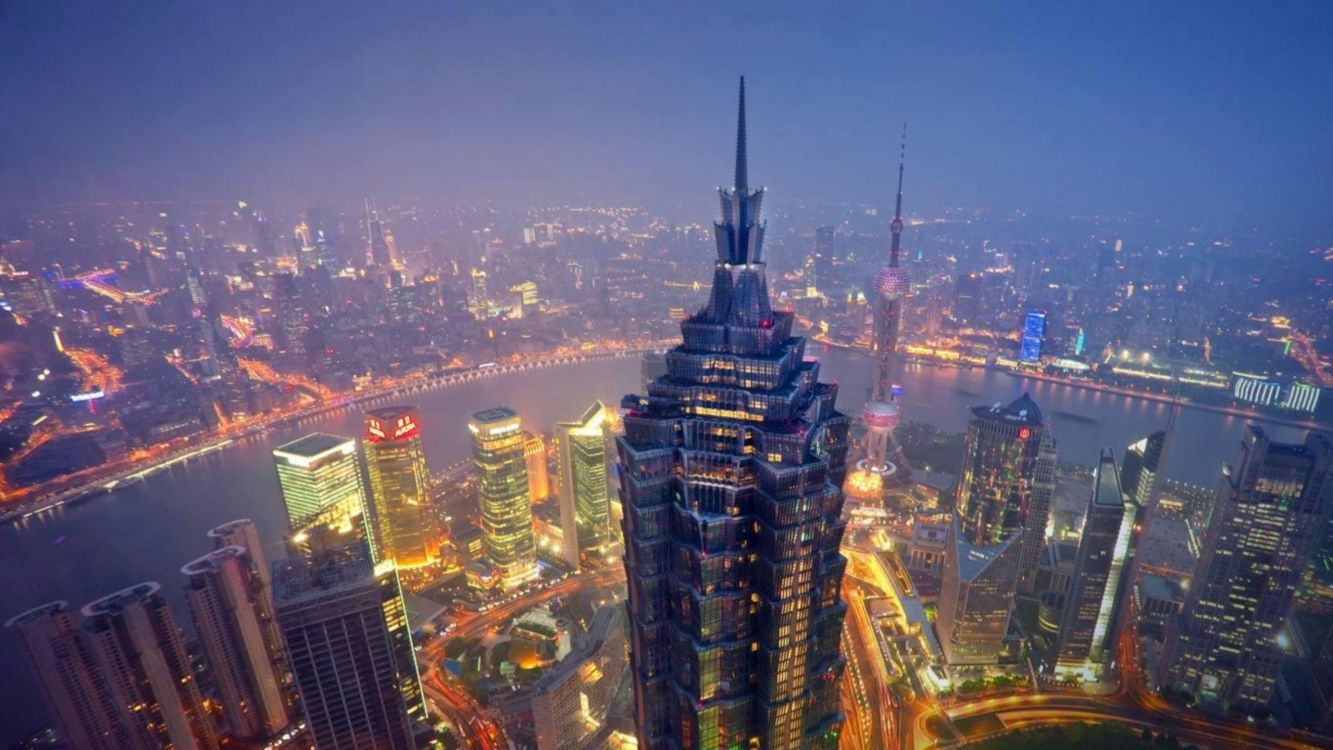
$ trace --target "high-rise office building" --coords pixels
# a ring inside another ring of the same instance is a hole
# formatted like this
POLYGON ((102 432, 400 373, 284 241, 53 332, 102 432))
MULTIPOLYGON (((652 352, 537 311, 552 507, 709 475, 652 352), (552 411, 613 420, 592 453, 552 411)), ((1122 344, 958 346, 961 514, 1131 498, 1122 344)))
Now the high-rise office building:
POLYGON ((807 271, 806 297, 822 296, 828 297, 832 290, 832 265, 835 228, 831 226, 821 226, 816 229, 814 250, 807 271))
POLYGON ((541 435, 524 432, 524 451, 529 489, 529 496, 534 504, 544 501, 548 498, 551 492, 549 473, 547 464, 546 443, 541 435))
POLYGON ((6 628, 15 630, 21 642, 33 676, 42 694, 58 739, 68 748, 95 750, 123 750, 142 747, 134 742, 142 738, 140 734, 131 734, 80 630, 82 616, 72 611, 66 601, 54 601, 17 615, 6 622, 6 628))
POLYGON ((1031 310, 1026 313, 1020 343, 1019 361, 1031 363, 1040 362, 1043 349, 1047 325, 1047 312, 1040 310, 1031 310))
POLYGON ((535 531, 533 526, 532 505, 529 493, 523 435, 518 414, 508 407, 501 406, 472 413, 469 424, 473 445, 473 460, 477 473, 482 529, 489 557, 501 573, 502 581, 506 588, 513 588, 536 579, 538 574, 535 531))
POLYGON ((366 205, 367 248, 367 260, 369 265, 379 267, 386 270, 392 266, 393 260, 391 249, 384 229, 383 222, 377 209, 367 200, 366 205))
POLYGON ((1121 486, 1126 500, 1135 503, 1141 511, 1151 507, 1155 497, 1163 461, 1167 434, 1165 430, 1159 430, 1131 444, 1126 450, 1121 466, 1121 486))
POLYGON ((287 514, 291 544, 299 548, 339 546, 358 540, 375 544, 369 529, 368 505, 354 439, 319 433, 314 433, 273 449, 273 456, 287 514))
POLYGON ((417 408, 405 406, 372 410, 365 414, 364 447, 374 506, 374 531, 381 559, 393 560, 399 567, 414 567, 432 563, 438 559, 440 543, 439 520, 431 500, 430 481, 422 442, 420 416, 417 408))
POLYGON ((625 396, 624 435, 618 438, 636 725, 639 750, 675 748, 837 748, 842 722, 837 689, 844 665, 838 646, 845 609, 839 592, 846 561, 838 551, 846 521, 841 518, 849 420, 835 409, 837 386, 819 382, 819 362, 806 360, 804 339, 791 335, 792 313, 772 309, 767 293, 760 212, 764 190, 749 190, 746 163, 744 88, 741 84, 734 188, 720 190, 722 219, 714 225, 717 251, 711 295, 705 307, 681 323, 683 341, 667 353, 668 376, 649 383, 647 396, 625 396))
POLYGON ((237 737, 259 740, 269 738, 280 732, 289 722, 283 687, 284 665, 273 657, 280 647, 272 640, 275 635, 264 583, 257 575, 246 548, 226 545, 185 565, 180 571, 187 577, 186 595, 194 623, 210 667, 211 681, 218 691, 229 733, 237 737))
POLYGON ((1015 593, 1033 590, 1053 492, 1056 457, 1054 440, 1035 403, 1027 394, 1008 405, 974 407, 965 436, 964 458, 958 485, 954 520, 950 529, 936 629, 947 659, 952 664, 992 662, 1002 654, 1015 593))
POLYGON ((1073 573, 1066 598, 1056 646, 1055 672, 1081 677, 1086 681, 1101 679, 1115 652, 1120 614, 1120 604, 1124 600, 1130 544, 1137 515, 1134 504, 1124 495, 1112 452, 1104 449, 1094 472, 1093 487, 1087 507, 1073 573))
POLYGON ((607 478, 607 446, 604 430, 605 406, 599 401, 590 406, 576 421, 556 423, 554 433, 558 455, 560 516, 563 538, 563 554, 566 563, 577 569, 581 552, 605 547, 611 541, 609 496, 607 478))
POLYGON ((275 603, 289 664, 301 697, 308 728, 317 750, 413 750, 413 721, 424 722, 427 716, 408 623, 396 569, 390 560, 375 564, 362 544, 293 557, 274 567, 275 603))
POLYGON ((1330 484, 1333 445, 1322 433, 1308 433, 1303 443, 1276 443, 1258 425, 1251 425, 1233 463, 1225 467, 1204 545, 1183 610, 1169 625, 1160 669, 1163 692, 1187 696, 1204 705, 1249 712, 1268 706, 1283 657, 1277 639, 1289 615, 1293 598, 1310 553, 1327 528, 1333 494, 1330 484))
POLYGON ((107 686, 113 702, 131 736, 131 748, 170 748, 174 750, 218 750, 219 742, 212 718, 207 711, 177 624, 160 592, 160 584, 146 581, 97 600, 83 607, 84 631, 91 654, 107 686))
POLYGON ((207 534, 213 542, 214 550, 230 546, 241 546, 246 552, 257 581, 263 590, 271 611, 272 596, 271 587, 271 571, 263 551, 263 546, 255 523, 249 518, 234 520, 211 529, 207 534))

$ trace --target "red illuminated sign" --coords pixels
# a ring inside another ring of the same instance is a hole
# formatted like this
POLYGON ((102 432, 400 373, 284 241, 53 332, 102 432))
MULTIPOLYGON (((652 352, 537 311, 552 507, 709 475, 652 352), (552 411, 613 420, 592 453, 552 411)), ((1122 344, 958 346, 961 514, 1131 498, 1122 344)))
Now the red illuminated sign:
POLYGON ((1026 440, 1030 438, 1031 434, 1031 430, 1026 427, 1022 427, 1018 432, 1018 437, 1022 440, 1026 440))

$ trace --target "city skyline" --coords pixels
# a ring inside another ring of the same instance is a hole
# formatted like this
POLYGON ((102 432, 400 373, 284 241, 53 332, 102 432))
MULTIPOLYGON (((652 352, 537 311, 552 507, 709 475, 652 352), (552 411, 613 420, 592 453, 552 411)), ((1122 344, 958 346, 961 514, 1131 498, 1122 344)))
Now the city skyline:
POLYGON ((6 7, 0 35, 23 74, 1 90, 0 248, 0 551, 0 743, 16 750, 346 750, 848 750, 1043 747, 1311 750, 1333 739, 1333 248, 1320 198, 1333 184, 1320 162, 1333 112, 1319 74, 1333 67, 1327 9, 1296 4, 1267 14, 1176 6, 855 9, 635 7, 263 8, 128 13, 121 9, 6 7))

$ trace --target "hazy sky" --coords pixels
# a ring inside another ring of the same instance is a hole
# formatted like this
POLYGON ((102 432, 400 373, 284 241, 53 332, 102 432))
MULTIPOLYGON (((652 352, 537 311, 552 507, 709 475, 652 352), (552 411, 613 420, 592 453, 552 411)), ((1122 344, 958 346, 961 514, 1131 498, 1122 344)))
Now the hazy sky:
POLYGON ((1333 233, 1333 3, 1118 2, 843 3, 488 1, 394 3, 200 2, 45 2, 0 0, 0 203, 104 199, 237 198, 306 202, 419 196, 448 202, 491 197, 546 202, 606 202, 713 210, 709 188, 728 179, 737 74, 750 81, 752 180, 769 185, 775 202, 802 199, 889 201, 899 122, 909 120, 909 206, 928 212, 955 205, 1054 212, 1140 212, 1174 221, 1333 233))

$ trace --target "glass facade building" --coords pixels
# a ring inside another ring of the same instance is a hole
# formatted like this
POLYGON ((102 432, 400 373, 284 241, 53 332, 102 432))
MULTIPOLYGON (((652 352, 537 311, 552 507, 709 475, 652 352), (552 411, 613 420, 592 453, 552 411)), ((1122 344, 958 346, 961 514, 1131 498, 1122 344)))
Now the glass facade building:
POLYGON ((1055 483, 1055 442, 1035 403, 1026 394, 1009 405, 973 407, 965 437, 964 457, 958 485, 954 517, 947 545, 936 630, 947 660, 951 664, 993 664, 1003 653, 1015 593, 1033 591, 1055 483))
POLYGON ((1160 679, 1164 692, 1186 696, 1206 706, 1249 712, 1269 706, 1284 656, 1277 640, 1287 620, 1302 573, 1314 548, 1327 532, 1333 497, 1329 471, 1333 468, 1333 445, 1324 434, 1308 433, 1303 443, 1276 443, 1259 426, 1251 425, 1234 462, 1225 467, 1201 556, 1182 612, 1168 626, 1160 679))
POLYGON ((359 540, 374 541, 369 531, 368 505, 354 439, 320 433, 314 433, 273 449, 273 457, 287 514, 291 542, 298 548, 308 548, 314 536, 320 537, 318 546, 337 546, 359 540))
POLYGON ((770 308, 762 252, 764 226, 760 214, 764 191, 748 189, 742 81, 734 188, 721 191, 722 220, 714 224, 718 252, 708 305, 682 322, 683 341, 666 354, 667 373, 649 384, 646 395, 625 396, 624 434, 617 439, 629 608, 636 726, 640 750, 696 750, 837 748, 842 725, 838 686, 845 664, 838 647, 845 608, 839 594, 846 561, 838 551, 845 524, 841 517, 849 419, 835 409, 836 385, 818 382, 819 362, 805 359, 804 340, 791 334, 792 314, 770 308))
POLYGON ((431 501, 430 482, 421 436, 421 424, 418 409, 414 407, 390 407, 366 412, 364 446, 375 511, 374 526, 380 559, 392 559, 399 567, 413 567, 431 563, 438 559, 440 543, 439 522, 431 501))
POLYGON ((564 536, 564 557, 567 564, 578 567, 580 552, 605 547, 611 540, 609 490, 607 479, 607 443, 605 433, 605 408, 600 401, 588 408, 577 421, 556 423, 555 430, 560 474, 559 485, 559 503, 561 524, 564 536))
POLYGON ((379 750, 415 750, 412 721, 427 722, 427 714, 398 575, 392 562, 373 563, 364 545, 352 545, 308 555, 293 557, 274 567, 274 589, 276 612, 292 673, 301 696, 308 729, 317 750, 375 748, 379 750))
POLYGON ((1040 362, 1046 330, 1047 316, 1044 311, 1033 310, 1026 313, 1020 344, 1020 361, 1027 362, 1040 362))
POLYGON ((1123 584, 1136 515, 1134 505, 1123 492, 1113 455, 1110 450, 1103 450, 1094 474, 1093 491, 1090 496, 1056 645, 1056 672, 1080 677, 1089 681, 1102 678, 1106 664, 1114 653, 1120 603, 1124 597, 1123 584))
POLYGON ((477 474, 483 537, 489 557, 499 570, 506 588, 513 588, 536 579, 538 575, 536 542, 525 454, 525 440, 518 413, 507 407, 501 406, 473 413, 468 425, 473 440, 473 459, 477 474))

